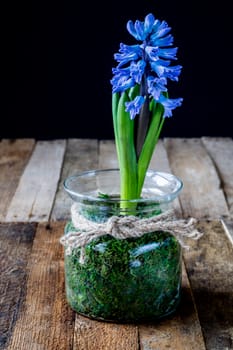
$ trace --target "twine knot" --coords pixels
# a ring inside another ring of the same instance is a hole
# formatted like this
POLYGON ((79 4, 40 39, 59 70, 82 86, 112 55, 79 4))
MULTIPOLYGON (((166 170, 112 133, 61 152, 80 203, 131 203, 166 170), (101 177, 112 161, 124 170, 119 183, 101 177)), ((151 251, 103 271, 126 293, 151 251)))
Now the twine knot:
MULTIPOLYGON (((71 213, 72 221, 75 231, 71 231, 62 236, 60 240, 61 244, 66 248, 66 254, 69 255, 75 247, 76 248, 82 248, 89 243, 93 240, 104 235, 108 234, 117 239, 123 239, 135 237, 140 237, 146 233, 157 231, 165 231, 173 235, 178 241, 183 248, 190 249, 184 242, 184 238, 191 238, 195 240, 199 239, 204 234, 194 228, 197 221, 194 217, 187 220, 181 219, 176 219, 174 216, 174 211, 170 210, 155 216, 148 218, 141 218, 134 216, 111 216, 106 222, 100 223, 91 221, 79 214, 79 210, 77 205, 73 204, 71 208, 71 213)), ((84 261, 84 250, 81 249, 81 255, 80 260, 84 261)))

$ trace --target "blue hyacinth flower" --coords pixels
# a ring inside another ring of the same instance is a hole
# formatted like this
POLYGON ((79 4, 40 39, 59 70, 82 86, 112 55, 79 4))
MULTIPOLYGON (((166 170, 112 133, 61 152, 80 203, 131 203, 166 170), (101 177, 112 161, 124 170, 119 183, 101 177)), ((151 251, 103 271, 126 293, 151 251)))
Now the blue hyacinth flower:
POLYGON ((167 92, 167 84, 168 80, 177 81, 181 72, 182 65, 172 65, 173 61, 177 60, 178 47, 171 47, 174 39, 170 32, 171 30, 166 21, 161 21, 155 18, 153 14, 148 14, 143 22, 136 20, 134 24, 130 19, 127 24, 127 30, 139 43, 135 45, 130 45, 120 44, 119 52, 113 56, 118 63, 117 67, 113 69, 113 77, 111 81, 113 93, 118 92, 124 92, 138 84, 141 88, 137 100, 134 95, 134 101, 125 103, 126 111, 130 111, 130 119, 135 118, 140 112, 144 102, 149 98, 150 101, 154 99, 163 105, 164 109, 164 117, 171 116, 173 109, 181 105, 183 99, 173 99, 173 103, 164 102, 164 92, 167 92))

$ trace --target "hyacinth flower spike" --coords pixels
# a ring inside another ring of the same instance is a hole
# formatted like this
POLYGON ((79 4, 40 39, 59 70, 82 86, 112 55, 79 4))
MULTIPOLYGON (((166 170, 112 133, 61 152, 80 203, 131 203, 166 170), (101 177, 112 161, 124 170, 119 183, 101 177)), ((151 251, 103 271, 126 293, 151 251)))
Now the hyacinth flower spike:
POLYGON ((168 96, 168 91, 167 84, 169 80, 177 82, 183 66, 171 64, 177 60, 177 47, 172 47, 174 39, 171 33, 171 29, 165 21, 161 21, 155 18, 153 14, 148 14, 143 22, 136 20, 134 24, 130 19, 127 24, 127 30, 136 40, 139 44, 131 45, 120 44, 119 52, 114 55, 114 58, 118 64, 112 71, 113 75, 111 82, 112 86, 112 107, 114 130, 118 159, 121 177, 121 199, 126 200, 130 200, 140 198, 145 176, 162 129, 165 118, 172 116, 173 110, 182 104, 183 98, 177 98, 173 99, 168 96))

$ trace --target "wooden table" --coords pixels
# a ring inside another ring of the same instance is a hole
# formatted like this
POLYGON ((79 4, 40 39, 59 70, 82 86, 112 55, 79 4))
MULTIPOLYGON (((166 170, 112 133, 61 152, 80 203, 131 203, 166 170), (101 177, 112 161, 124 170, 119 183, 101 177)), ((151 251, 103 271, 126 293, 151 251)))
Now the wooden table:
POLYGON ((190 251, 183 250, 183 290, 181 304, 176 314, 168 319, 157 323, 135 325, 131 324, 124 325, 94 321, 74 313, 67 305, 64 288, 64 277, 63 248, 59 242, 66 221, 70 216, 71 201, 63 190, 62 183, 65 177, 78 171, 101 168, 117 168, 114 142, 110 140, 80 139, 37 141, 30 139, 6 140, 0 141, 0 275, 0 349, 29 350, 135 350, 192 349, 196 350, 209 349, 233 349, 233 154, 233 140, 229 138, 204 137, 196 139, 168 138, 160 140, 151 163, 151 168, 162 171, 169 171, 182 178, 185 186, 177 202, 177 209, 182 217, 192 216, 199 219, 198 227, 205 233, 199 241, 190 241, 190 251))

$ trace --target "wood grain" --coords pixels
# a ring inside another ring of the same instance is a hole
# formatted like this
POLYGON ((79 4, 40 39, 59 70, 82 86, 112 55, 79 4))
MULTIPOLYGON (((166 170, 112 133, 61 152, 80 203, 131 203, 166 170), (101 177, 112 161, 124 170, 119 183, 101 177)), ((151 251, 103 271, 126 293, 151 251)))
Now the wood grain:
POLYGON ((165 349, 186 350, 205 350, 205 345, 199 321, 197 316, 197 312, 193 302, 190 286, 184 266, 183 265, 182 288, 182 295, 181 302, 176 314, 164 320, 151 325, 143 325, 139 327, 140 345, 140 350, 161 350, 165 349))
POLYGON ((77 315, 75 323, 74 350, 128 350, 139 350, 138 343, 138 331, 137 326, 130 325, 126 325, 110 323, 102 322, 93 320, 77 315))
POLYGON ((228 220, 226 219, 222 220, 221 221, 222 225, 223 225, 224 230, 228 238, 232 244, 233 246, 233 220, 231 219, 228 220))
POLYGON ((5 220, 48 221, 53 207, 51 223, 0 223, 0 350, 7 350, 164 350, 224 350, 233 349, 233 232, 232 209, 232 140, 228 138, 214 138, 204 137, 200 139, 175 139, 169 138, 159 141, 150 165, 152 170, 172 172, 183 180, 184 188, 180 195, 180 215, 202 218, 197 227, 205 233, 199 241, 189 240, 190 251, 183 250, 184 261, 181 304, 176 314, 162 321, 146 324, 117 324, 92 320, 74 313, 67 304, 65 292, 63 248, 58 241, 63 233, 65 222, 69 217, 71 201, 61 186, 64 178, 78 171, 88 170, 96 168, 118 168, 114 140, 84 140, 76 139, 47 141, 38 141, 36 146, 34 140, 4 140, 0 142, 0 219, 5 220), (30 193, 34 193, 33 200, 30 193))
POLYGON ((211 137, 203 137, 202 140, 216 167, 225 196, 228 204, 230 214, 233 218, 233 141, 231 138, 211 137))
POLYGON ((118 162, 115 144, 115 141, 113 140, 100 140, 99 145, 99 168, 102 169, 115 169, 119 168, 119 164, 118 162))
MULTIPOLYGON (((185 269, 183 265, 183 298, 177 315, 168 320, 152 325, 143 325, 139 326, 140 350, 165 349, 169 348, 174 349, 200 350, 205 349, 203 338, 199 321, 192 297, 190 287, 185 269)), ((110 140, 100 142, 100 150, 99 161, 100 167, 107 168, 111 165, 114 168, 117 162, 115 147, 114 142, 110 140)), ((159 141, 151 160, 149 168, 158 171, 171 172, 169 164, 166 150, 161 139, 159 141)), ((104 347, 102 343, 98 343, 97 349, 112 349, 112 345, 109 344, 109 337, 112 337, 112 332, 108 332, 108 336, 105 342, 110 347, 104 347)), ((175 202, 174 207, 177 213, 181 212, 178 198, 175 202)), ((131 347, 125 345, 125 347, 119 347, 119 349, 131 349, 131 347)), ((91 348, 83 345, 83 349, 94 349, 95 347, 91 348)), ((133 333, 136 333, 135 329, 132 329, 133 333)), ((99 332, 99 333, 103 333, 102 328, 99 332)), ((83 338, 79 336, 78 338, 83 338)), ((118 344, 114 342, 113 344, 118 344)))
POLYGON ((186 267, 192 288, 192 291, 195 299, 204 336, 207 350, 212 350, 233 349, 233 247, 231 243, 227 238, 223 228, 221 222, 217 221, 207 222, 201 221, 198 228, 205 233, 200 240, 195 242, 190 242, 190 251, 186 251, 184 255, 186 267))
POLYGON ((23 350, 27 349, 34 350, 59 350, 69 350, 73 348, 74 314, 68 306, 66 302, 64 283, 64 268, 63 249, 58 239, 62 236, 64 228, 64 222, 58 223, 54 223, 50 226, 45 224, 39 224, 36 233, 31 255, 28 266, 28 281, 25 290, 27 291, 23 308, 16 322, 13 334, 8 345, 7 350, 23 350))
POLYGON ((71 199, 65 191, 63 187, 63 183, 66 177, 73 175, 79 172, 89 170, 96 169, 98 166, 98 145, 97 140, 85 139, 68 139, 67 145, 61 177, 56 195, 51 217, 52 220, 67 220, 70 216, 70 208, 72 203, 71 199))
MULTIPOLYGON (((167 153, 163 140, 159 140, 157 144, 150 163, 149 169, 151 169, 160 172, 165 172, 172 173, 171 167, 170 166, 168 157, 167 153)), ((181 217, 182 215, 182 211, 179 199, 179 195, 172 203, 172 207, 175 211, 175 213, 177 217, 181 217)))
POLYGON ((23 221, 48 221, 56 192, 61 170, 65 148, 65 140, 55 140, 53 141, 41 141, 37 142, 35 149, 21 177, 18 187, 12 200, 9 206, 5 220, 8 222, 23 221))
POLYGON ((169 162, 173 173, 181 178, 184 184, 184 188, 180 196, 180 201, 182 208, 183 214, 185 217, 192 216, 199 218, 204 218, 217 219, 229 215, 227 204, 221 187, 219 178, 213 163, 206 150, 202 144, 200 139, 188 139, 168 138, 164 140, 168 154, 169 162))
POLYGON ((7 210, 10 203, 17 187, 21 175, 24 169, 32 152, 35 142, 33 139, 27 139, 9 140, 5 139, 0 142, 0 221, 4 221, 7 210))
MULTIPOLYGON (((122 325, 92 320, 81 316, 77 314, 75 320, 74 350, 126 350, 138 350, 138 331, 136 326, 132 325, 122 325)), ((110 140, 105 141, 101 141, 100 144, 98 158, 98 168, 101 169, 105 168, 108 169, 118 167, 114 165, 118 162, 117 161, 114 142, 110 140)))
POLYGON ((14 328, 15 323, 18 317, 19 312, 22 307, 23 302, 25 298, 26 291, 25 287, 27 279, 27 272, 26 268, 31 250, 36 227, 36 225, 31 223, 27 224, 20 223, 14 224, 1 223, 0 226, 0 300, 0 349, 4 349, 14 328))

